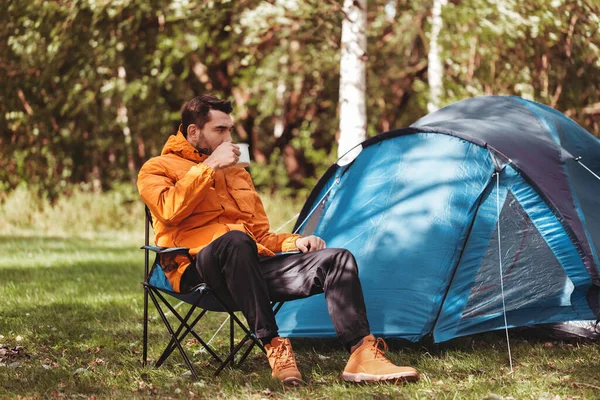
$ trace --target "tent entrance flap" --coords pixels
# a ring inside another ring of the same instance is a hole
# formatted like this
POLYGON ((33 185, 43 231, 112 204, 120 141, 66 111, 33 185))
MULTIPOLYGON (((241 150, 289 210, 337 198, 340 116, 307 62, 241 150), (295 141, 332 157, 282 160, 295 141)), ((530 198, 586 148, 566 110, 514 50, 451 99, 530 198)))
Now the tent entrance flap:
POLYGON ((502 297, 498 266, 500 262, 497 224, 500 224, 503 272, 502 278, 508 326, 512 326, 590 318, 591 314, 585 299, 585 292, 590 282, 577 251, 565 233, 561 224, 537 194, 512 167, 507 167, 502 174, 500 193, 502 207, 499 221, 496 216, 496 188, 488 194, 478 210, 474 226, 465 248, 466 256, 457 268, 456 277, 448 292, 448 298, 453 299, 443 305, 439 321, 434 330, 435 341, 445 341, 452 337, 467 335, 484 331, 504 328, 502 297))
MULTIPOLYGON (((505 289, 505 302, 507 311, 530 307, 561 306, 570 307, 570 296, 573 290, 573 285, 553 253, 514 196, 509 191, 500 215, 501 234, 503 273, 503 282, 505 289)), ((496 315, 502 311, 501 287, 498 274, 500 259, 498 252, 498 231, 495 230, 478 271, 462 315, 462 320, 490 315, 496 315)))

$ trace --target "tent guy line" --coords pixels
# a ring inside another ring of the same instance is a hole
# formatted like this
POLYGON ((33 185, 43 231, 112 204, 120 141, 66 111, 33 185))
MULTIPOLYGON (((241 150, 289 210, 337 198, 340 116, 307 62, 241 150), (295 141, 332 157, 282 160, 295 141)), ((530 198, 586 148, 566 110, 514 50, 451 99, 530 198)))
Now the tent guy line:
POLYGON ((575 162, 576 161, 589 172, 595 177, 599 180, 600 180, 600 176, 599 176, 590 169, 580 161, 581 159, 581 157, 579 157, 575 158, 575 162))
MULTIPOLYGON (((498 249, 499 259, 500 277, 499 281, 500 281, 502 301, 505 333, 506 333, 507 345, 509 362, 510 366, 510 374, 513 374, 513 367, 511 350, 510 343, 507 320, 504 287, 503 283, 504 279, 502 260, 501 238, 500 223, 497 224, 498 238, 498 249)), ((500 221, 501 208, 500 205, 500 172, 496 172, 496 207, 497 211, 498 221, 500 221)))

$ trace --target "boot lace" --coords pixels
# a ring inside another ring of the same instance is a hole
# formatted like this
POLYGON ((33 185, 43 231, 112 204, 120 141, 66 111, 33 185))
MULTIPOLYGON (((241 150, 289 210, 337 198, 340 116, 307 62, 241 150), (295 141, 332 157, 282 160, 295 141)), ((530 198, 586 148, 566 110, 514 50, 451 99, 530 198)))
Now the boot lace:
POLYGON ((274 349, 274 353, 273 355, 276 361, 277 367, 282 370, 289 368, 295 368, 296 366, 295 360, 292 348, 288 344, 286 341, 279 346, 274 349))
POLYGON ((390 360, 386 357, 384 351, 388 351, 388 346, 386 342, 385 342, 383 338, 377 338, 373 343, 373 349, 375 353, 375 357, 373 358, 377 358, 379 357, 383 359, 381 360, 387 363, 392 364, 390 360))

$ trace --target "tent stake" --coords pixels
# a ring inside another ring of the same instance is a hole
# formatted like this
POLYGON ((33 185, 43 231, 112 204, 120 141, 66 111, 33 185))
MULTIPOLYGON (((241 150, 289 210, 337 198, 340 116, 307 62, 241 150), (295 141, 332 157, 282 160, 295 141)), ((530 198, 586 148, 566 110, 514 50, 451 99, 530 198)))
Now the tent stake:
POLYGON ((498 239, 500 275, 500 281, 503 311, 504 320, 507 343, 509 360, 510 368, 510 373, 513 374, 513 367, 508 328, 506 313, 505 298, 504 294, 503 279, 502 253, 501 248, 500 215, 500 186, 499 188, 500 171, 496 172, 497 208, 498 221, 497 225, 498 235, 498 239))

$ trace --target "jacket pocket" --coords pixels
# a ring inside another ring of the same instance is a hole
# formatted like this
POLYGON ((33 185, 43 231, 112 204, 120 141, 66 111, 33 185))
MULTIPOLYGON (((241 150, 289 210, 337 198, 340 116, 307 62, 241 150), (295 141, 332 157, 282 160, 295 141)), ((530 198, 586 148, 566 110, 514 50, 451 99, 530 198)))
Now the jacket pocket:
POLYGON ((249 189, 247 190, 241 189, 237 189, 232 191, 232 195, 239 208, 242 212, 254 215, 255 203, 255 196, 253 191, 249 189))
POLYGON ((231 179, 230 177, 227 181, 228 190, 235 201, 239 208, 242 212, 247 214, 254 215, 255 211, 255 205, 256 201, 255 196, 255 191, 251 187, 248 182, 243 179, 238 178, 236 179, 231 179))
POLYGON ((210 187, 205 197, 196 207, 194 211, 202 213, 203 212, 218 212, 222 211, 222 208, 219 196, 215 188, 210 187))

